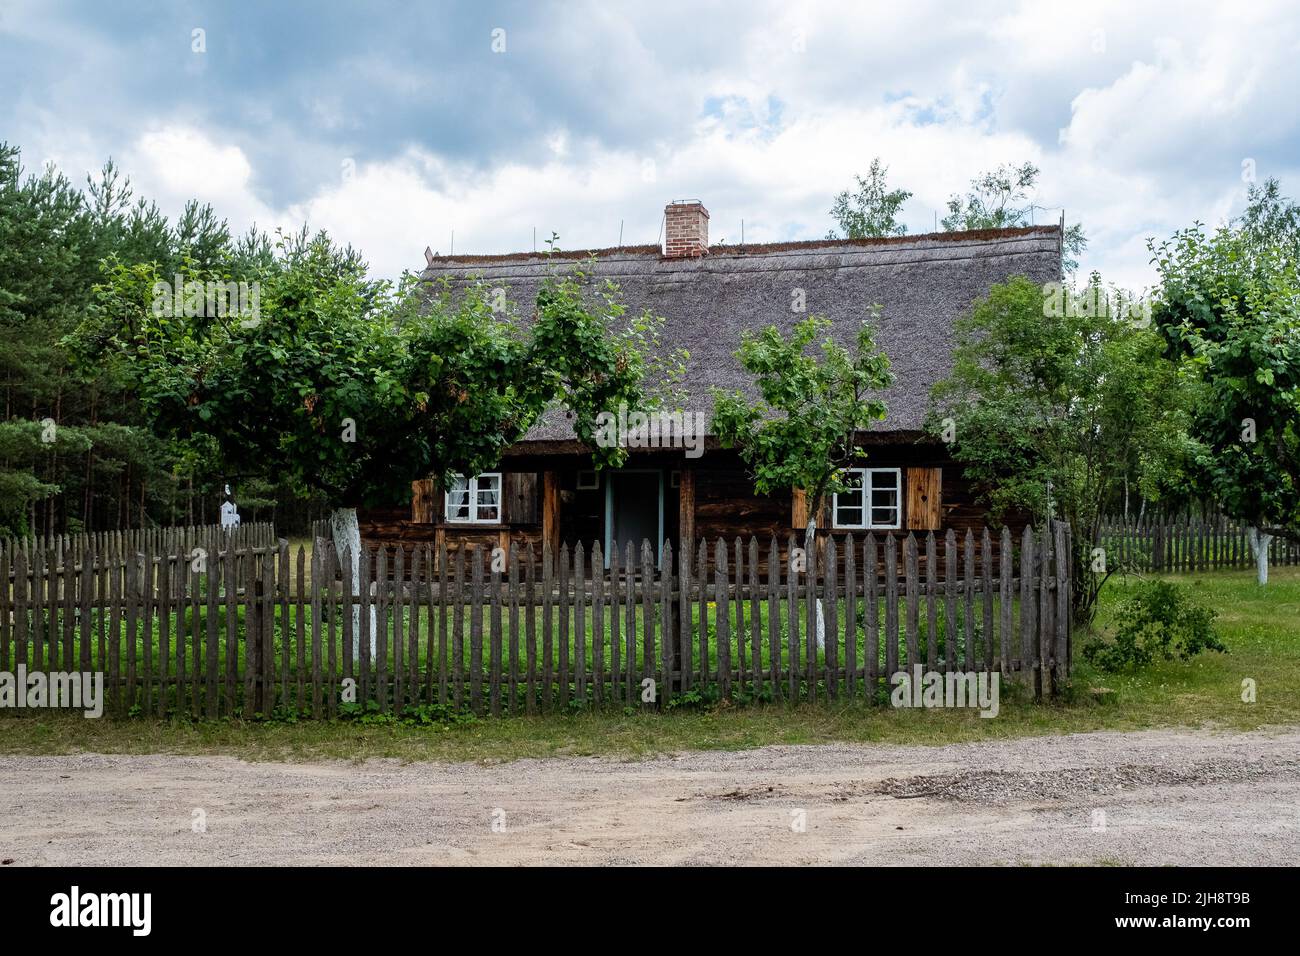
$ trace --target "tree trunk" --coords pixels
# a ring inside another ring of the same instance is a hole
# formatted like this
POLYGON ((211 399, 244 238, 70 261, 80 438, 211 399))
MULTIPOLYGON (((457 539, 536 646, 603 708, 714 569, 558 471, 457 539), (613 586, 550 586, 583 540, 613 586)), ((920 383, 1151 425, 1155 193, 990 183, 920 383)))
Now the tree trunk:
MULTIPOLYGON (((330 513, 331 534, 336 551, 341 560, 344 553, 351 555, 351 592, 355 601, 360 593, 360 564, 364 557, 362 550, 357 512, 355 508, 337 508, 330 513)), ((354 603, 352 608, 353 658, 357 660, 360 654, 360 606, 354 603)), ((376 658, 376 612, 372 603, 370 610, 370 623, 369 640, 371 660, 376 658)))
POLYGON ((1269 548, 1274 536, 1259 529, 1252 525, 1249 529, 1249 543, 1256 560, 1257 574, 1257 581, 1260 586, 1265 586, 1268 582, 1269 560, 1269 548))
MULTIPOLYGON (((816 525, 815 510, 810 515, 806 533, 805 545, 809 567, 815 569, 816 551, 816 525)), ((825 650, 825 625, 822 602, 818 597, 816 605, 816 619, 815 634, 816 646, 818 650, 825 650)), ((814 586, 814 578, 810 575, 808 584, 810 589, 814 586)), ((816 507, 821 507, 818 501, 816 507)))

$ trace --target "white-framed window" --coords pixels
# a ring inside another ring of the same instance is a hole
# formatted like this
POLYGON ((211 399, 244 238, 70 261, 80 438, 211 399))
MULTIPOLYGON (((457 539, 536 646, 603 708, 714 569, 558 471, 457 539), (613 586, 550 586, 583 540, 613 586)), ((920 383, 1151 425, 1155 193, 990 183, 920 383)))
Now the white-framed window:
POLYGON ((901 468, 856 468, 849 469, 846 478, 849 489, 833 496, 833 527, 855 529, 900 529, 902 524, 901 481, 901 468))
POLYGON ((448 522, 461 523, 498 523, 501 519, 501 497, 502 477, 500 473, 486 473, 468 478, 458 475, 454 477, 445 495, 445 517, 448 522))

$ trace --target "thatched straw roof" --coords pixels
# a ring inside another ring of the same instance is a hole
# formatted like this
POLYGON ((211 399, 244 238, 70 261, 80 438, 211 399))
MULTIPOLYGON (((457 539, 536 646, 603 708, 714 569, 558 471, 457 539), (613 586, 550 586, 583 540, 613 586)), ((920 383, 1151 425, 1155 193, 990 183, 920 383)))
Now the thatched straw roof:
MULTIPOLYGON (((830 240, 744 246, 714 245, 706 257, 668 260, 653 246, 562 253, 549 258, 539 254, 435 257, 422 275, 426 280, 448 279, 454 287, 477 279, 505 289, 514 309, 526 318, 547 271, 572 268, 576 260, 594 257, 593 278, 618 282, 630 313, 647 309, 666 318, 662 339, 666 348, 685 348, 690 354, 685 382, 688 410, 711 410, 711 386, 754 392, 734 356, 742 331, 775 322, 785 330, 808 314, 822 314, 833 322, 837 337, 851 343, 858 323, 875 303, 882 307, 876 339, 891 359, 896 383, 884 394, 889 415, 878 431, 913 434, 921 428, 932 384, 951 369, 952 326, 991 285, 1018 274, 1039 282, 1057 281, 1061 275, 1061 232, 1057 225, 867 240, 830 240), (791 311, 792 289, 804 289, 807 313, 791 311)), ((553 442, 572 440, 573 433, 562 414, 551 414, 527 435, 529 441, 553 442)))

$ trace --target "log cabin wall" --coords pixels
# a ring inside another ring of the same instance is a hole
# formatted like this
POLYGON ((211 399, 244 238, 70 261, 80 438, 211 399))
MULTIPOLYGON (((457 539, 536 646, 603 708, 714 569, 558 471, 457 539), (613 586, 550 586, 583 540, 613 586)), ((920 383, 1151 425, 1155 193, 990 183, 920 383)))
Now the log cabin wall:
MULTIPOLYGON (((402 508, 370 509, 360 513, 362 537, 368 546, 446 547, 450 557, 463 548, 531 547, 540 558, 543 544, 544 474, 553 473, 559 514, 558 540, 572 547, 581 541, 588 550, 594 542, 604 543, 607 474, 592 475, 590 458, 582 455, 514 457, 503 468, 503 521, 488 525, 444 521, 442 494, 419 482, 413 490, 413 503, 402 508)), ((802 539, 806 511, 798 506, 794 490, 768 496, 756 494, 743 462, 733 453, 717 449, 694 461, 662 453, 634 456, 628 467, 664 470, 664 535, 680 551, 680 481, 674 481, 674 472, 692 471, 687 487, 693 484, 695 544, 707 540, 711 568, 715 541, 759 538, 765 563, 767 541, 776 536, 784 562, 790 534, 802 539)), ((923 541, 928 530, 935 530, 941 553, 944 534, 952 528, 960 546, 968 529, 975 535, 977 548, 987 515, 942 445, 889 444, 871 448, 862 466, 902 469, 903 527, 894 533, 901 540, 911 531, 923 541), (931 480, 940 488, 940 502, 927 502, 937 515, 937 526, 913 513, 919 504, 917 495, 932 491, 931 480)), ((826 503, 818 527, 836 538, 842 549, 849 531, 830 528, 830 507, 826 503)), ((1021 516, 1008 522, 1017 541, 1027 519, 1021 516)), ((854 529, 854 539, 860 543, 867 532, 854 529)), ((887 531, 875 532, 882 545, 887 531)))

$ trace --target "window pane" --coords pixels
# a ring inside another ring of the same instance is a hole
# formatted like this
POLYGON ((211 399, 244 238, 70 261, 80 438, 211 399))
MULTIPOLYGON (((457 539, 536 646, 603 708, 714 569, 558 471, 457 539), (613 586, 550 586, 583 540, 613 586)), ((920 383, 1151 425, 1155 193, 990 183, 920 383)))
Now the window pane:
POLYGON ((862 525, 862 507, 848 507, 840 506, 837 512, 837 518, 838 524, 842 526, 862 525))
POLYGON ((897 515, 897 509, 890 507, 874 507, 871 509, 872 519, 872 524, 880 526, 893 526, 898 524, 897 515))
POLYGON ((898 486, 900 474, 891 470, 871 471, 870 522, 873 526, 884 527, 895 527, 899 525, 899 493, 898 486))
POLYGON ((449 520, 469 520, 470 516, 469 501, 469 488, 462 480, 458 489, 454 482, 452 489, 448 491, 446 498, 446 513, 449 520))
POLYGON ((846 475, 845 482, 849 489, 834 496, 841 509, 848 507, 861 507, 863 503, 862 472, 854 471, 846 475))
POLYGON ((500 476, 477 476, 474 485, 475 491, 476 521, 494 521, 499 520, 499 507, 500 476))

